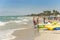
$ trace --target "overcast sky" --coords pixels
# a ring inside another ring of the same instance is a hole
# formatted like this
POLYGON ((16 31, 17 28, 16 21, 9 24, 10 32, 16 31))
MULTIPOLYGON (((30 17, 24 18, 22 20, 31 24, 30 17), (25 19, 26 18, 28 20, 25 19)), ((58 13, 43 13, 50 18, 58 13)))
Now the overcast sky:
POLYGON ((39 13, 45 10, 53 10, 54 9, 60 11, 60 0, 0 0, 0 16, 13 15, 24 15, 34 13, 39 13))

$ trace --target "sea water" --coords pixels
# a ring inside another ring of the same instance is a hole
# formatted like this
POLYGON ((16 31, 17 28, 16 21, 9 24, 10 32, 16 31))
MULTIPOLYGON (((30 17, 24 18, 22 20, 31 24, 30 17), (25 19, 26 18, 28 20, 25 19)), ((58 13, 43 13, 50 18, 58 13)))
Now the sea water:
POLYGON ((29 18, 27 17, 13 16, 0 16, 0 40, 10 40, 16 38, 16 36, 11 35, 15 30, 22 30, 26 28, 20 28, 20 25, 23 24, 24 25, 25 23, 26 25, 29 20, 29 18), (19 28, 20 29, 18 29, 18 28, 19 28))

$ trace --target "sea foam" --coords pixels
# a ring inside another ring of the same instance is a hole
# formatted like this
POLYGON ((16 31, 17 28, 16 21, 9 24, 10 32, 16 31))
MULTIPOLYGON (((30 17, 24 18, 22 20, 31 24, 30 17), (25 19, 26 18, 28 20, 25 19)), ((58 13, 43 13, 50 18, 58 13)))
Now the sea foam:
POLYGON ((20 20, 17 20, 14 18, 12 17, 11 19, 10 18, 7 19, 7 18, 2 18, 3 20, 0 19, 0 40, 11 40, 11 39, 15 39, 17 37, 12 35, 13 32, 17 30, 23 30, 27 28, 19 28, 19 29, 16 29, 17 27, 15 28, 15 26, 17 26, 18 25, 20 27, 19 25, 21 25, 21 24, 27 24, 27 23, 29 21, 28 18, 23 17, 22 19, 21 17, 16 18, 20 20), (4 19, 8 21, 4 21, 4 19), (11 20, 11 19, 15 19, 15 20, 11 20), (8 19, 10 19, 8 20, 8 19), (16 24, 16 25, 15 25, 16 24))
POLYGON ((0 22, 0 26, 3 26, 9 22, 0 22))
POLYGON ((30 20, 26 19, 22 19, 24 20, 12 20, 5 22, 0 21, 0 26, 4 26, 9 23, 13 23, 13 22, 21 24, 28 24, 26 23, 30 20))
POLYGON ((8 40, 15 39, 17 37, 12 35, 14 31, 19 30, 23 30, 28 28, 20 28, 18 29, 14 29, 4 30, 0 30, 0 35, 1 33, 0 38, 0 40, 8 40))
POLYGON ((14 39, 16 37, 12 35, 11 34, 15 31, 13 30, 0 30, 0 35, 1 33, 0 38, 0 40, 7 40, 14 39))

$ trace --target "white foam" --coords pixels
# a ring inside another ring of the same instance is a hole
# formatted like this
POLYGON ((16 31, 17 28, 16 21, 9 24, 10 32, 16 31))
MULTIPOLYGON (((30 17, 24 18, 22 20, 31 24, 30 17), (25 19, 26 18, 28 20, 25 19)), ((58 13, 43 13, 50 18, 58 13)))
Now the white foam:
POLYGON ((21 23, 23 21, 17 20, 19 21, 14 21, 17 23, 21 23))
POLYGON ((21 24, 28 24, 25 22, 30 21, 28 19, 24 19, 22 20, 18 20, 10 21, 7 23, 13 22, 21 24))
POLYGON ((19 30, 23 30, 28 28, 18 28, 20 29, 16 29, 4 30, 0 30, 0 35, 1 33, 0 38, 0 40, 8 40, 15 39, 17 37, 12 35, 11 35, 14 31, 19 30))
POLYGON ((17 17, 17 19, 23 19, 21 17, 17 17))
POLYGON ((25 22, 18 20, 19 21, 14 20, 16 21, 12 21, 4 22, 0 22, 0 28, 2 26, 6 26, 6 24, 9 24, 10 26, 10 23, 14 23, 12 24, 16 23, 16 25, 19 24, 19 25, 22 24, 27 24, 27 22, 25 22))
POLYGON ((3 26, 9 22, 0 22, 0 26, 3 26))
POLYGON ((26 23, 30 20, 26 18, 25 18, 21 20, 12 20, 5 22, 1 22, 0 20, 0 26, 4 26, 9 23, 13 23, 24 24, 28 24, 26 23))
POLYGON ((15 21, 9 21, 8 23, 12 22, 19 23, 23 21, 19 20, 13 20, 15 21))
POLYGON ((13 30, 3 30, 5 31, 0 31, 1 36, 0 34, 0 40, 7 40, 14 39, 16 37, 12 35, 11 34, 15 31, 13 30))
POLYGON ((30 21, 28 19, 24 19, 21 21, 30 21))

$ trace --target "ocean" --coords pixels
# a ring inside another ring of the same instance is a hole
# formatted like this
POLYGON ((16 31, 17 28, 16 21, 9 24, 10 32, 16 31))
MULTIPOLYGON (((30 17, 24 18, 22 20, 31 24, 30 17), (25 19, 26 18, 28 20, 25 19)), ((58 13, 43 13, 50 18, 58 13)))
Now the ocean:
POLYGON ((26 23, 32 20, 28 19, 30 18, 28 17, 21 16, 23 17, 19 16, 0 16, 0 40, 10 40, 16 38, 15 36, 11 35, 15 30, 21 30, 26 28, 20 28, 20 25, 28 24, 26 23))

